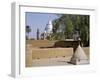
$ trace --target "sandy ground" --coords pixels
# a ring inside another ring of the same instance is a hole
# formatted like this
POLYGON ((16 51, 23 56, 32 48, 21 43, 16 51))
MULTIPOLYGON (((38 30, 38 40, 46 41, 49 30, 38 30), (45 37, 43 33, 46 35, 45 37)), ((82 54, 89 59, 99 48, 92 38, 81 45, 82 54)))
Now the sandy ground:
POLYGON ((58 66, 65 65, 74 65, 67 62, 69 62, 71 57, 60 57, 58 58, 51 58, 47 59, 49 58, 45 59, 40 59, 36 60, 38 59, 34 60, 33 61, 33 67, 36 67, 39 66, 37 67, 42 66, 56 66, 60 65, 58 66))
MULTIPOLYGON (((28 59, 28 64, 31 60, 32 64, 31 66, 30 64, 30 67, 34 67, 47 66, 56 66, 60 65, 58 66, 65 65, 74 65, 67 62, 70 62, 70 60, 72 56, 73 52, 72 53, 73 49, 70 50, 70 48, 67 48, 63 49, 65 48, 61 48, 51 49, 53 48, 49 49, 50 48, 46 49, 32 48, 34 49, 29 49, 29 52, 27 49, 27 54, 26 58, 27 56, 26 62, 28 59), (29 57, 29 53, 31 53, 30 55, 29 57), (30 52, 31 50, 32 52, 33 53, 30 52), (37 58, 34 58, 35 57, 37 58)), ((83 49, 85 52, 88 58, 89 58, 89 52, 90 54, 89 49, 89 47, 84 47, 83 49)))
MULTIPOLYGON (((68 66, 73 65, 75 64, 71 64, 70 61, 71 57, 60 57, 58 58, 51 58, 47 59, 49 58, 45 59, 37 59, 33 60, 33 62, 32 66, 35 67, 48 66, 58 66, 67 65, 68 66)), ((88 64, 89 64, 89 63, 88 62, 88 64)))

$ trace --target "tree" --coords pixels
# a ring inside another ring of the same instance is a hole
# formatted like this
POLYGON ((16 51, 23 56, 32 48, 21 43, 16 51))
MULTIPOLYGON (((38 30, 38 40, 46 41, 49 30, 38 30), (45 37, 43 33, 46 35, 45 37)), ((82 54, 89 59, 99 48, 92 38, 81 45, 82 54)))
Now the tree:
POLYGON ((31 31, 30 25, 29 27, 27 24, 26 29, 26 33, 28 33, 28 37, 26 34, 26 39, 29 39, 29 34, 31 31))
POLYGON ((54 25, 53 30, 54 33, 59 34, 57 35, 59 36, 55 35, 57 40, 58 39, 62 40, 60 39, 64 40, 68 38, 72 38, 73 29, 73 25, 71 20, 69 16, 64 14, 65 15, 59 15, 61 16, 57 19, 53 21, 53 27, 54 25), (60 28, 61 29, 61 28, 58 27, 61 25, 62 25, 62 28, 62 30, 61 30, 62 32, 58 32, 59 30, 60 28), (60 37, 60 38, 59 39, 59 37, 60 37))
POLYGON ((59 36, 61 40, 61 38, 65 39, 69 39, 73 37, 74 30, 75 32, 76 30, 79 31, 80 35, 80 37, 84 45, 88 42, 89 44, 89 36, 90 38, 89 33, 89 15, 77 15, 65 14, 61 14, 57 16, 59 16, 59 18, 54 20, 53 23, 53 34, 52 34, 54 39, 59 39, 59 36), (63 32, 56 32, 60 29, 59 28, 60 25, 64 25, 65 28, 61 31, 63 32))
POLYGON ((72 22, 69 16, 67 16, 67 19, 65 23, 64 22, 65 26, 65 32, 64 30, 65 34, 65 38, 68 39, 73 38, 72 33, 73 35, 73 27, 74 27, 72 22))

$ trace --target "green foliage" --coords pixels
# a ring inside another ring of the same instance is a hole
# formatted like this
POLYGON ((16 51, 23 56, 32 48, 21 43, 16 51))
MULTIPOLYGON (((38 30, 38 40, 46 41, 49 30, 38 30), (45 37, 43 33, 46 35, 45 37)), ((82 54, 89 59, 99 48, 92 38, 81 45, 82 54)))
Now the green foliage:
POLYGON ((89 15, 77 15, 65 14, 61 14, 63 15, 59 15, 58 14, 59 18, 54 20, 53 23, 53 34, 51 36, 52 39, 59 39, 57 40, 69 39, 73 38, 73 34, 75 30, 78 30, 80 33, 80 37, 84 44, 85 43, 89 41, 89 36, 90 38, 89 33, 89 15), (59 28, 59 27, 61 24, 64 25, 64 30, 63 28, 62 32, 58 32, 59 28))
POLYGON ((65 36, 62 35, 65 35, 61 32, 57 33, 51 34, 51 40, 65 40, 65 36))
POLYGON ((65 23, 65 32, 64 30, 65 34, 66 38, 65 36, 66 39, 70 38, 68 39, 72 38, 73 28, 73 24, 70 18, 71 17, 67 17, 67 19, 65 23))
POLYGON ((30 26, 26 26, 26 32, 29 33, 31 32, 31 30, 30 26))
POLYGON ((30 26, 26 26, 26 33, 28 33, 28 36, 27 34, 26 39, 30 38, 29 37, 29 33, 31 32, 31 30, 30 26))

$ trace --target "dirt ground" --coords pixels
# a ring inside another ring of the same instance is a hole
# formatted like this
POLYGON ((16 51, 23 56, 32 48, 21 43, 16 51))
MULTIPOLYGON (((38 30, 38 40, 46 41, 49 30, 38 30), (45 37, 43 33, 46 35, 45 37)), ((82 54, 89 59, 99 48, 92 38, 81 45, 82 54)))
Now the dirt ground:
POLYGON ((64 57, 60 57, 58 58, 50 58, 46 59, 48 58, 44 59, 37 59, 33 60, 33 64, 32 65, 33 67, 37 67, 38 65, 38 67, 43 66, 55 66, 68 65, 73 65, 69 63, 71 57, 66 57, 62 58, 64 57))
MULTIPOLYGON (((51 58, 65 57, 69 57, 73 55, 73 48, 47 48, 43 49, 37 48, 33 48, 32 51, 32 59, 38 59, 51 58)), ((89 57, 89 48, 88 47, 84 47, 83 49, 87 56, 89 57)))
MULTIPOLYGON (((59 47, 55 48, 38 48, 41 46, 45 47, 46 46, 49 46, 54 45, 54 41, 52 42, 48 41, 44 41, 40 42, 42 41, 36 42, 38 41, 32 41, 31 45, 32 43, 33 45, 32 46, 28 45, 27 44, 26 51, 26 67, 30 67, 34 66, 32 67, 39 66, 37 67, 42 66, 49 66, 64 65, 73 65, 68 63, 70 60, 73 54, 73 48, 72 47, 68 48, 63 48, 59 47), (45 46, 43 45, 45 44, 45 46)), ((90 48, 88 47, 82 47, 88 58, 89 60, 90 56, 90 48)))
MULTIPOLYGON (((70 60, 73 54, 73 49, 71 48, 58 48, 54 49, 56 48, 50 49, 43 49, 45 50, 41 49, 43 50, 36 48, 34 48, 32 52, 31 56, 29 56, 28 60, 30 60, 29 63, 31 61, 32 64, 31 67, 34 66, 32 67, 46 66, 51 66, 66 65, 73 65, 67 62, 71 61, 70 60)), ((90 56, 89 51, 89 47, 84 47, 83 49, 85 52, 89 60, 89 54, 90 56)))

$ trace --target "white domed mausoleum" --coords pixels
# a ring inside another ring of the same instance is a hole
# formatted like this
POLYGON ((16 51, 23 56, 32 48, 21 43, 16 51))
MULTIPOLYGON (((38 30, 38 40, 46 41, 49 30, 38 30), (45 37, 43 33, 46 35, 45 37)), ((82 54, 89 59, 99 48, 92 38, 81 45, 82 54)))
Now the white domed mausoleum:
POLYGON ((48 34, 52 33, 53 26, 52 25, 52 21, 50 19, 46 25, 45 30, 45 32, 48 34))
POLYGON ((47 36, 51 36, 50 35, 52 32, 53 27, 51 19, 50 21, 49 19, 48 23, 47 23, 44 31, 41 35, 41 39, 46 39, 47 36))

